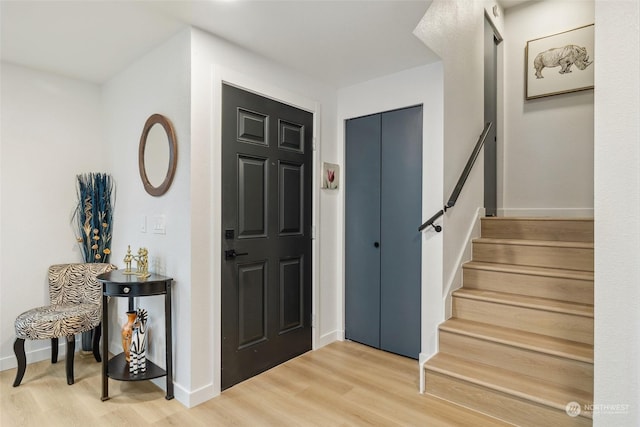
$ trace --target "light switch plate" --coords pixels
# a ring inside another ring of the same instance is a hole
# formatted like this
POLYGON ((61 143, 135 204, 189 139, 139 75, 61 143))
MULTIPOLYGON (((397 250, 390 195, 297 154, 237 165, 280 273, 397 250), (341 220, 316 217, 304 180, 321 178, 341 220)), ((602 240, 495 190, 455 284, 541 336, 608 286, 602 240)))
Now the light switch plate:
POLYGON ((153 218, 153 228, 152 232, 155 234, 166 234, 166 225, 165 216, 163 215, 154 215, 153 218))

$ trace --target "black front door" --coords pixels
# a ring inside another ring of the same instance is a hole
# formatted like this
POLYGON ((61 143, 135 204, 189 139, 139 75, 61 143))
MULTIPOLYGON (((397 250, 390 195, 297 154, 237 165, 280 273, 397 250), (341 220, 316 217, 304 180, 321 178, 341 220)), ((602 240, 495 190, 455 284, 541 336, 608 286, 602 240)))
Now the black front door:
POLYGON ((311 280, 312 136, 313 114, 296 108, 228 85, 223 85, 222 138, 222 256, 222 390, 227 388, 311 349, 311 280))

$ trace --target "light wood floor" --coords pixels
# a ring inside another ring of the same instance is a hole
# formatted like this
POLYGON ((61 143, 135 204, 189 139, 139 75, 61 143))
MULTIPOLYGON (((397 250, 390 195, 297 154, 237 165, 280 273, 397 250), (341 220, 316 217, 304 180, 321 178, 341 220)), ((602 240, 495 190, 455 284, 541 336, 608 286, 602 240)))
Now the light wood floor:
POLYGON ((436 398, 418 394, 418 362, 351 342, 337 342, 301 356, 225 391, 220 396, 189 410, 175 400, 165 401, 164 392, 150 382, 127 382, 109 381, 111 401, 100 401, 100 365, 91 356, 77 355, 75 368, 76 382, 72 387, 66 384, 64 361, 52 366, 48 360, 29 365, 21 386, 12 388, 16 369, 0 372, 0 427, 22 426, 143 426, 147 425, 168 426, 482 426, 502 426, 506 424, 436 398))

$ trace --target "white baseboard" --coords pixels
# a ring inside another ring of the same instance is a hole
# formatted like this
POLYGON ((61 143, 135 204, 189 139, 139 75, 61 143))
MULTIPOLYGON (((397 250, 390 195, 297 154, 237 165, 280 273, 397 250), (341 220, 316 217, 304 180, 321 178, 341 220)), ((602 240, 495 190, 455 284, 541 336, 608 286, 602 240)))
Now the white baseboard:
MULTIPOLYGON (((191 408, 196 406, 220 395, 220 391, 215 388, 212 384, 209 384, 193 391, 189 391, 174 381, 173 385, 174 389, 174 398, 183 405, 188 408, 191 408)), ((161 378, 152 379, 151 382, 166 393, 166 377, 159 377, 161 378)))
POLYGON ((502 208, 497 210, 498 216, 511 217, 548 217, 571 218, 594 218, 594 208, 502 208))
POLYGON ((340 339, 340 331, 335 330, 337 331, 332 331, 321 336, 320 337, 314 348, 314 350, 320 349, 321 348, 331 343, 336 341, 340 341, 344 339, 344 335, 342 332, 342 339, 340 339))
POLYGON ((421 353, 423 352, 419 353, 419 364, 423 365, 428 359, 432 357, 433 356, 426 353, 421 353))
POLYGON ((175 398, 181 403, 187 407, 190 408, 194 407, 212 399, 220 395, 220 391, 212 385, 208 385, 197 390, 193 391, 189 393, 181 387, 177 387, 174 383, 174 390, 175 398))
POLYGON ((419 356, 419 392, 420 394, 424 394, 425 390, 425 375, 424 368, 425 364, 431 356, 425 353, 420 353, 419 356))

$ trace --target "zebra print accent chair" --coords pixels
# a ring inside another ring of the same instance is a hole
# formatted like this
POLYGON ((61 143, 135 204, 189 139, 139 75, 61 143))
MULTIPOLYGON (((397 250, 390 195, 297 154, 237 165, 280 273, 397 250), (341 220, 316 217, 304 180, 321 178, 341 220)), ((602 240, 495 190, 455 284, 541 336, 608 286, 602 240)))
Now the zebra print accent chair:
POLYGON ((115 265, 102 263, 83 263, 81 264, 62 264, 50 266, 48 270, 50 305, 32 309, 21 314, 15 320, 16 339, 13 345, 18 367, 13 387, 19 386, 26 370, 26 357, 24 349, 24 341, 51 339, 52 363, 56 363, 58 354, 58 338, 65 337, 67 342, 66 353, 66 364, 67 384, 74 384, 73 364, 75 348, 75 335, 95 329, 93 336, 93 356, 100 363, 99 343, 101 334, 102 303, 102 285, 96 280, 96 276, 117 269, 115 265))

